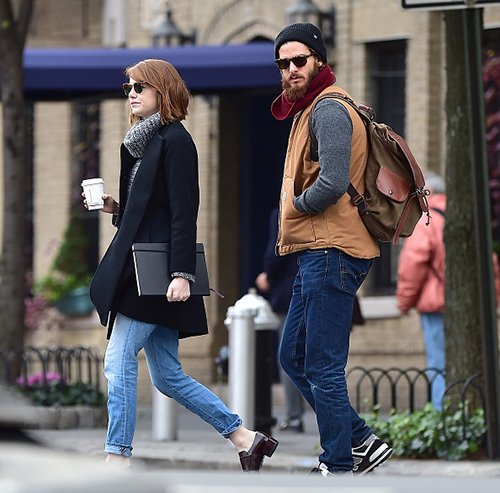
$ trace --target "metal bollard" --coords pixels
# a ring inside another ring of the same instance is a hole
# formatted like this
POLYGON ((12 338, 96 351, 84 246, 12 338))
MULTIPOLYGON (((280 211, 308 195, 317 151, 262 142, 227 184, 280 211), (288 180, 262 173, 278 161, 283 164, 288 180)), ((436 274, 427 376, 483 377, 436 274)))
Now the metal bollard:
POLYGON ((254 319, 257 314, 256 309, 233 306, 228 308, 226 322, 229 332, 229 347, 230 351, 228 384, 229 390, 229 400, 230 408, 242 418, 245 427, 253 429, 255 418, 255 340, 254 319))
POLYGON ((164 395, 153 385, 152 388, 152 438, 156 441, 176 441, 178 437, 177 435, 178 427, 178 405, 175 400, 164 395))

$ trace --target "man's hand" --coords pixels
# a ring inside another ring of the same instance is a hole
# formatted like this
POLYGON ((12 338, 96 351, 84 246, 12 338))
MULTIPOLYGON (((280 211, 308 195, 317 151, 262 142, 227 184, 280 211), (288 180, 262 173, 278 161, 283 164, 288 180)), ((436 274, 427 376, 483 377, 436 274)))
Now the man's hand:
POLYGON ((171 282, 168 287, 166 295, 168 301, 171 302, 186 301, 190 296, 190 284, 188 280, 184 278, 180 277, 175 277, 171 282))
POLYGON ((268 280, 267 273, 263 272, 259 274, 255 280, 255 283, 260 292, 264 293, 268 293, 270 291, 271 287, 271 286, 268 280))

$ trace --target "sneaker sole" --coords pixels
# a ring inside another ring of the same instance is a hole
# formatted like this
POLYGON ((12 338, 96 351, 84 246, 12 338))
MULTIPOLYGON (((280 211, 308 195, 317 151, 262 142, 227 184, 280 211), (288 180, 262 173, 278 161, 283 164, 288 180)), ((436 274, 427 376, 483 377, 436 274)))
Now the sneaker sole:
POLYGON ((354 472, 354 474, 358 476, 362 476, 367 474, 380 465, 384 462, 392 455, 393 451, 390 447, 388 449, 384 451, 384 453, 379 456, 369 467, 364 470, 360 472, 354 472))

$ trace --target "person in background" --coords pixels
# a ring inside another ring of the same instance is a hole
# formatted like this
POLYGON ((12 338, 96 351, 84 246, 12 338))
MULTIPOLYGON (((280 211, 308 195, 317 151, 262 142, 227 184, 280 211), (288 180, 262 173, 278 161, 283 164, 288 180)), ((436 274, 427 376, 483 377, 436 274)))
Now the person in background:
MULTIPOLYGON (((274 208, 270 213, 268 238, 263 259, 263 271, 257 276, 255 283, 260 292, 266 296, 273 310, 279 317, 281 322, 278 332, 279 341, 281 341, 284 321, 288 310, 292 292, 293 281, 297 272, 297 260, 296 255, 290 255, 283 257, 276 256, 275 250, 277 235, 278 209, 274 208)), ((280 423, 279 430, 300 433, 304 432, 303 416, 304 408, 303 397, 298 389, 283 370, 280 364, 278 364, 281 383, 284 390, 286 413, 284 421, 280 423)))
POLYGON ((399 311, 405 315, 414 307, 419 313, 425 348, 428 377, 431 383, 431 396, 434 407, 438 410, 442 410, 442 402, 445 389, 445 345, 444 322, 445 292, 445 247, 443 239, 443 232, 445 220, 446 201, 444 180, 434 172, 428 171, 425 176, 426 187, 431 193, 428 197, 429 208, 432 219, 428 226, 424 217, 418 222, 412 235, 404 240, 398 263, 398 277, 396 294, 399 311))
POLYGON ((334 84, 336 77, 327 63, 327 52, 319 27, 309 23, 295 23, 284 28, 275 39, 275 62, 280 71, 283 91, 270 106, 273 116, 279 120, 293 118, 285 161, 281 193, 277 253, 283 255, 298 253, 298 272, 294 282, 292 297, 283 332, 280 354, 282 366, 315 412, 323 452, 319 457, 319 466, 312 471, 326 477, 354 473, 360 475, 367 474, 390 457, 392 449, 375 435, 350 404, 345 373, 348 358, 354 299, 375 258, 380 255, 377 243, 367 230, 347 192, 349 181, 363 194, 368 148, 366 129, 358 114, 348 103, 330 98, 318 101, 322 96, 332 92, 348 93, 334 84), (318 144, 318 160, 313 161, 310 151, 309 117, 318 144))
POLYGON ((122 86, 128 99, 130 128, 121 147, 121 160, 119 202, 105 193, 103 212, 113 214, 117 231, 95 273, 90 290, 91 297, 103 325, 108 325, 109 343, 106 350, 104 372, 108 382, 108 427, 105 445, 106 463, 129 467, 136 421, 138 354, 144 348, 152 382, 161 393, 172 398, 209 424, 222 436, 230 440, 239 454, 240 464, 244 471, 260 471, 265 456, 272 456, 278 444, 277 440, 265 434, 244 428, 240 417, 227 408, 221 399, 200 383, 184 373, 178 355, 179 338, 206 334, 208 330, 203 298, 191 295, 190 287, 195 278, 197 219, 199 204, 198 160, 195 143, 181 122, 187 115, 190 95, 177 70, 168 62, 158 59, 147 59, 127 68, 125 72, 129 80, 122 86), (170 283, 164 296, 138 297, 132 257, 132 245, 136 242, 164 242, 170 244, 170 283))

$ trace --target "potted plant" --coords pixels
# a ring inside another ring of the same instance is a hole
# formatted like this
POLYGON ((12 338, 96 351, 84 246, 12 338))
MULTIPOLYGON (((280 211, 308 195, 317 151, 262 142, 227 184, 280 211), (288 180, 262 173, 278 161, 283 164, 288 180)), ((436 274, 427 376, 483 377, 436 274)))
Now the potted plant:
POLYGON ((49 303, 53 304, 64 314, 68 316, 81 316, 91 314, 93 307, 89 295, 89 286, 91 278, 91 274, 88 269, 87 254, 89 243, 81 215, 73 213, 64 234, 63 240, 49 273, 35 285, 35 291, 43 296, 49 303))

